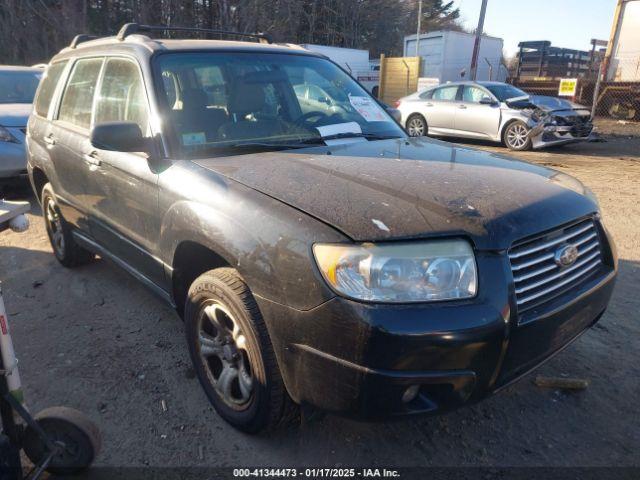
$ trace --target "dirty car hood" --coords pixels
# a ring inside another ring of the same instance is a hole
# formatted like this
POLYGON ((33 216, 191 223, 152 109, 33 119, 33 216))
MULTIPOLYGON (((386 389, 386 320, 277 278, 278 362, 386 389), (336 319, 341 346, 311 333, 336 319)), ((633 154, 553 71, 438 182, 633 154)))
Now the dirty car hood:
POLYGON ((327 223, 357 241, 377 241, 395 239, 423 238, 438 235, 461 235, 471 237, 478 249, 504 249, 517 239, 549 229, 596 211, 597 205, 584 195, 582 185, 575 179, 559 172, 492 154, 429 139, 399 139, 370 142, 358 142, 346 145, 213 158, 194 161, 198 164, 288 204, 327 223))

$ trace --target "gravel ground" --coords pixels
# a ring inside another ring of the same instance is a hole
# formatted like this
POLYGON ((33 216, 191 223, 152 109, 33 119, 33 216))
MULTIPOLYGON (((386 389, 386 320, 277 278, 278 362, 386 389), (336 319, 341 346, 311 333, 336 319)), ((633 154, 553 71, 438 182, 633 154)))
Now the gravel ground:
MULTIPOLYGON (((607 142, 572 145, 545 151, 516 154, 521 159, 549 166, 578 177, 596 193, 601 203, 603 216, 616 241, 620 258, 620 275, 611 306, 599 324, 537 372, 544 374, 577 376, 592 382, 583 392, 570 393, 534 386, 531 376, 482 403, 439 417, 396 421, 388 423, 360 423, 332 416, 267 435, 249 437, 227 426, 212 410, 190 367, 182 324, 174 313, 128 275, 103 260, 71 272, 60 266, 51 254, 39 211, 34 205, 31 229, 25 234, 6 233, 0 236, 0 271, 28 402, 33 412, 51 405, 68 405, 86 412, 101 428, 105 443, 97 465, 112 466, 282 466, 640 466, 639 362, 640 262, 640 136, 632 129, 618 136, 602 128, 607 142)), ((474 146, 506 155, 503 148, 475 142, 474 146)), ((26 189, 13 192, 13 198, 31 198, 26 189)))

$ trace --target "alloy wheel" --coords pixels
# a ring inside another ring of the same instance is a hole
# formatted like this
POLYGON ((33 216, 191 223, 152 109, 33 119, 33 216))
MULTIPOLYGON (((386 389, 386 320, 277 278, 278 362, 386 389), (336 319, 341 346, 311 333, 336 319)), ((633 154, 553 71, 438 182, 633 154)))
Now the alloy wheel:
POLYGON ((241 410, 247 407, 252 398, 254 390, 254 381, 249 360, 247 340, 238 322, 225 306, 215 301, 211 301, 201 310, 198 320, 198 339, 196 348, 206 372, 208 378, 218 395, 226 405, 235 410, 241 410))
POLYGON ((409 135, 413 137, 424 136, 425 134, 425 123, 420 117, 415 117, 410 119, 408 123, 407 128, 409 135))
POLYGON ((54 201, 51 197, 48 197, 45 206, 45 213, 47 222, 47 228, 49 231, 52 245, 58 255, 64 256, 65 250, 65 242, 62 222, 62 218, 58 211, 54 201))
POLYGON ((528 141, 528 136, 529 130, 523 125, 518 123, 510 127, 507 132, 506 138, 508 145, 512 148, 517 149, 521 149, 525 147, 528 141))

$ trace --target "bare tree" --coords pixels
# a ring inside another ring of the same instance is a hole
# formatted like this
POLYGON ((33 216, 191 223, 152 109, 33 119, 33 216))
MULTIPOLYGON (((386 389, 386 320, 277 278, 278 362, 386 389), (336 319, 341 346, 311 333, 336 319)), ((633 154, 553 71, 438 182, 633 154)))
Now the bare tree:
MULTIPOLYGON (((312 43, 369 49, 374 56, 381 53, 398 54, 402 49, 402 37, 415 29, 417 10, 417 0, 0 0, 0 63, 15 64, 29 64, 46 62, 78 33, 87 33, 102 36, 113 35, 125 22, 203 27, 247 32, 256 31, 271 33, 277 41, 292 43, 312 43)), ((459 13, 450 0, 423 0, 423 23, 425 31, 446 28, 459 29, 458 21, 459 13)))

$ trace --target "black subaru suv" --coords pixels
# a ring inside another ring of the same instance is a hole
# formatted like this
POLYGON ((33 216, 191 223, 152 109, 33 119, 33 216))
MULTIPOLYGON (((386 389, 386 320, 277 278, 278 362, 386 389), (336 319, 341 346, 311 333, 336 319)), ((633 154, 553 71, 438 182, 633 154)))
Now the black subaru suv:
POLYGON ((175 307, 184 320, 188 348, 201 384, 219 415, 238 428, 252 432, 276 426, 300 405, 368 419, 418 413, 437 413, 476 401, 514 381, 562 349, 600 318, 611 296, 617 269, 615 248, 602 223, 596 198, 580 182, 562 173, 496 155, 425 138, 409 138, 389 112, 343 70, 326 58, 296 46, 274 44, 264 35, 246 35, 246 41, 156 39, 165 27, 127 24, 116 37, 91 39, 83 35, 53 58, 42 81, 28 125, 28 171, 39 200, 54 253, 62 265, 72 267, 91 261, 96 254, 122 267, 175 307))

